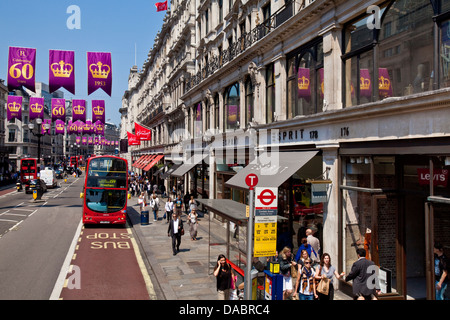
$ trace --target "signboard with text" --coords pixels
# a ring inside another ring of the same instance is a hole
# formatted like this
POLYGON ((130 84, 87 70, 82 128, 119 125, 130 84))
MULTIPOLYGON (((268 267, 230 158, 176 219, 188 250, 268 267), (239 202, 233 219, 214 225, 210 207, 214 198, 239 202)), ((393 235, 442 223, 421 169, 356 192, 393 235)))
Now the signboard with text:
POLYGON ((276 256, 277 226, 278 188, 255 187, 255 220, 254 243, 254 257, 261 257, 276 256))

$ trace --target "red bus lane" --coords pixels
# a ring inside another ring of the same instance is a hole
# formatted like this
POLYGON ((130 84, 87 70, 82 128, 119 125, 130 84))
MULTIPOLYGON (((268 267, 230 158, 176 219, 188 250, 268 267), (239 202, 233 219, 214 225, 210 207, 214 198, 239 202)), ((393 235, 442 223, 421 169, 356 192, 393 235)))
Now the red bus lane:
POLYGON ((68 300, 149 300, 149 292, 136 255, 134 246, 136 245, 126 228, 118 228, 92 227, 82 229, 61 294, 59 299, 68 300))

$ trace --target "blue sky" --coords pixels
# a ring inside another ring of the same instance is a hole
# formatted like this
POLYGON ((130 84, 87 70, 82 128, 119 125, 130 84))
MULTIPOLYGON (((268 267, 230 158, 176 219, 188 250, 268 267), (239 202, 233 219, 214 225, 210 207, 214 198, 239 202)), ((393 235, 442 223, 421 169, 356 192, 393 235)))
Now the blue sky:
POLYGON ((68 50, 75 51, 76 93, 75 97, 63 88, 66 99, 74 98, 87 100, 90 106, 90 100, 105 100, 107 109, 106 118, 115 124, 120 124, 120 115, 119 110, 124 92, 127 90, 129 70, 135 63, 135 44, 137 48, 137 66, 141 68, 150 50, 153 46, 156 34, 161 28, 165 12, 156 12, 155 3, 162 0, 132 0, 122 1, 100 0, 44 0, 40 1, 32 0, 0 0, 0 79, 7 80, 8 52, 9 46, 37 48, 36 81, 48 83, 48 57, 50 49, 68 50), (112 98, 100 89, 88 97, 87 93, 87 69, 86 55, 87 51, 98 52, 111 52, 113 64, 113 79, 112 98), (77 5, 81 11, 81 30, 70 30, 67 26, 67 21, 71 15, 67 13, 67 8, 72 5, 77 5))

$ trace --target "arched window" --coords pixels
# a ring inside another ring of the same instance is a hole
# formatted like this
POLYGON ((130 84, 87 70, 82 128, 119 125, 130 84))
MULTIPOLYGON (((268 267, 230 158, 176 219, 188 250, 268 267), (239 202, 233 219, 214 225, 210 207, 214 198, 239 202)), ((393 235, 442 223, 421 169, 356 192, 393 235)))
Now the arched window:
POLYGON ((239 83, 236 83, 227 88, 226 92, 225 101, 225 129, 238 129, 240 126, 240 102, 239 87, 239 83))
POLYGON ((245 84, 245 104, 246 102, 245 111, 245 124, 247 124, 252 121, 253 121, 254 113, 254 90, 252 82, 250 77, 247 77, 245 84))

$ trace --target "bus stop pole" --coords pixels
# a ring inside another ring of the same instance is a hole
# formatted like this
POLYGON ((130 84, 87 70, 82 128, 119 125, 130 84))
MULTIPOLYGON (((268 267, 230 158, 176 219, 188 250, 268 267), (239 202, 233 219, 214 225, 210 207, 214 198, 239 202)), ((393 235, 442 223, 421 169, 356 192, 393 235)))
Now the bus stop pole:
POLYGON ((244 300, 252 300, 252 282, 251 271, 252 267, 253 247, 254 214, 254 191, 251 186, 249 193, 249 217, 247 227, 247 244, 246 261, 246 265, 244 281, 244 300))

